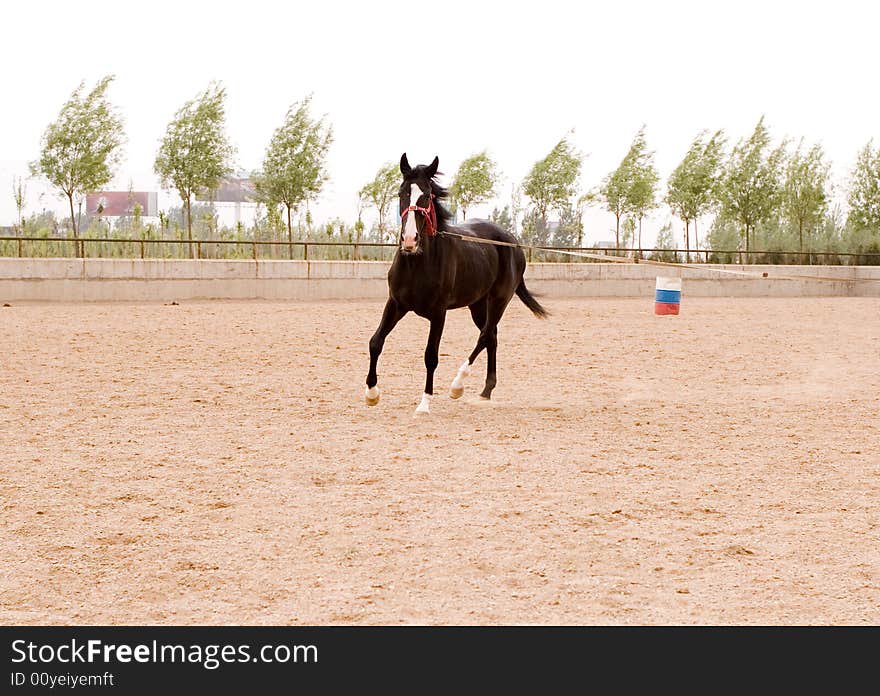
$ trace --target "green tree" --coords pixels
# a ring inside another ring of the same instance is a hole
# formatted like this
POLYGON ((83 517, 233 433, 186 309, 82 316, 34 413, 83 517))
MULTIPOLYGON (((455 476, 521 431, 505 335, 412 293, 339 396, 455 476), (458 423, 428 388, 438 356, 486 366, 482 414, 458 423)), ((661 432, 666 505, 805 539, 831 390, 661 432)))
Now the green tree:
POLYGON ((595 192, 585 192, 573 204, 559 211, 560 221, 553 240, 556 246, 582 248, 584 241, 584 233, 583 216, 587 206, 593 204, 596 196, 595 192))
POLYGON ((450 187, 451 198, 462 211, 462 220, 466 219, 467 209, 475 205, 488 201, 494 194, 494 190, 499 178, 496 164, 484 150, 464 160, 461 164, 450 187))
POLYGON ((311 95, 300 102, 294 103, 288 110, 283 123, 275 132, 268 146, 261 171, 254 176, 254 183, 258 196, 268 206, 283 205, 286 210, 288 241, 293 242, 292 225, 292 212, 296 212, 300 205, 316 197, 329 177, 326 167, 326 155, 333 141, 332 128, 324 123, 324 118, 315 120, 309 113, 311 95))
POLYGON ((511 224, 509 231, 516 236, 517 225, 520 220, 520 216, 524 213, 526 206, 523 200, 522 184, 512 184, 511 189, 510 204, 509 208, 511 224))
POLYGON ((537 245, 546 245, 549 241, 547 232, 547 228, 541 228, 541 224, 540 215, 535 207, 530 207, 525 210, 521 223, 521 236, 527 243, 537 245))
POLYGON ((388 162, 380 168, 373 180, 363 186, 359 193, 360 200, 365 204, 371 205, 377 209, 378 215, 379 242, 385 242, 385 219, 390 205, 397 196, 401 179, 399 165, 393 162, 388 162))
POLYGON ((232 161, 234 150, 225 133, 225 90, 219 83, 213 83, 195 98, 186 102, 177 112, 167 127, 154 164, 154 171, 159 177, 164 188, 175 188, 183 203, 186 214, 187 234, 191 258, 193 254, 192 215, 192 196, 198 192, 216 190, 224 177, 232 171, 232 161))
MULTIPOLYGON (((733 251, 737 249, 742 236, 736 220, 731 219, 722 211, 714 219, 706 237, 709 248, 716 251, 733 251)), ((713 263, 731 263, 735 261, 735 255, 731 253, 725 254, 716 253, 709 259, 713 263)))
POLYGON ((657 205, 657 188, 659 181, 659 175, 654 164, 654 152, 647 149, 644 125, 636 135, 630 149, 630 153, 632 166, 628 189, 626 193, 627 207, 638 221, 638 247, 641 248, 642 226, 643 217, 657 205))
POLYGON ((22 177, 13 177, 13 198, 15 203, 17 214, 17 220, 16 231, 19 236, 24 236, 24 219, 23 215, 26 203, 27 192, 27 188, 22 177))
POLYGON ((660 252, 651 257, 655 260, 666 262, 677 262, 678 258, 674 251, 676 247, 673 229, 671 222, 667 222, 662 227, 658 233, 654 246, 660 252))
POLYGON ((561 247, 581 247, 583 236, 582 208, 578 205, 574 205, 559 210, 559 223, 553 235, 553 245, 561 247))
POLYGON ((798 229, 799 251, 804 252, 804 228, 816 229, 824 217, 829 198, 829 186, 830 164, 826 161, 822 147, 817 143, 804 152, 804 142, 802 138, 793 153, 789 157, 785 167, 785 177, 782 190, 783 211, 789 223, 798 229))
POLYGON ((606 176, 599 188, 595 200, 601 202, 607 210, 615 216, 615 246, 621 249, 621 224, 626 215, 631 212, 631 202, 630 198, 636 173, 638 154, 638 144, 639 134, 643 134, 644 127, 639 132, 617 168, 606 176))
MULTIPOLYGON (((594 197, 596 201, 600 201, 608 211, 615 215, 615 245, 621 248, 621 224, 626 215, 633 214, 639 222, 639 239, 641 235, 641 221, 645 214, 656 205, 656 192, 659 176, 653 163, 653 152, 647 150, 644 125, 636 134, 626 154, 616 169, 606 176, 594 197)), ((630 234, 625 238, 635 240, 634 235, 630 234)))
POLYGON ((780 194, 780 176, 785 158, 785 142, 771 150, 771 140, 762 115, 751 135, 737 143, 724 166, 718 185, 718 195, 724 215, 739 222, 745 243, 745 252, 749 253, 752 233, 758 225, 768 219, 777 208, 780 194))
POLYGON ((623 219, 621 227, 623 233, 622 238, 623 247, 629 247, 635 243, 636 228, 636 224, 635 220, 631 215, 623 219))
POLYGON ((514 232, 514 222, 511 214, 509 205, 506 205, 500 209, 496 207, 490 215, 489 220, 506 230, 510 232, 514 232))
MULTIPOLYGON (((354 225, 354 232, 356 245, 361 242, 365 226, 362 217, 365 203, 359 196, 357 207, 357 219, 354 225)), ((356 261, 359 250, 356 246, 355 251, 355 259, 356 261)))
POLYGON ((622 221, 627 212, 627 193, 629 186, 628 178, 630 173, 627 161, 625 157, 618 167, 605 178, 599 188, 597 200, 601 201, 606 209, 615 216, 615 248, 621 248, 621 239, 620 234, 622 221))
MULTIPOLYGON (((33 174, 43 176, 68 199, 73 237, 78 240, 78 226, 74 210, 74 198, 82 198, 86 193, 100 189, 110 182, 121 160, 125 139, 122 119, 107 97, 107 90, 114 77, 109 75, 99 81, 91 91, 85 93, 85 83, 81 82, 63 106, 57 119, 47 127, 42 139, 40 158, 30 166, 33 174)), ((77 254, 82 255, 83 250, 77 242, 77 254)))
POLYGON ((695 248, 699 247, 696 229, 698 218, 713 208, 725 141, 723 131, 720 130, 707 139, 706 130, 699 133, 690 146, 685 156, 670 176, 665 200, 672 210, 685 224, 685 246, 689 260, 690 242, 690 224, 694 224, 695 248))
POLYGON ((523 193, 532 201, 537 216, 534 222, 536 228, 532 234, 533 239, 537 237, 543 239, 547 233, 547 215, 550 210, 562 211, 569 208, 571 200, 576 192, 583 156, 564 138, 558 142, 547 156, 535 163, 523 181, 523 193))
POLYGON ((825 214, 817 227, 815 240, 816 248, 831 252, 843 252, 847 251, 845 238, 846 218, 840 203, 835 203, 828 207, 825 214))
POLYGON ((855 230, 866 231, 876 234, 880 231, 880 147, 874 149, 873 141, 869 141, 858 153, 855 165, 851 172, 847 199, 849 207, 849 214, 847 220, 848 226, 855 230))
POLYGON ((278 207, 275 206, 265 207, 265 213, 263 213, 264 205, 258 201, 256 208, 252 235, 255 239, 263 241, 278 241, 281 236, 280 232, 284 227, 278 207))

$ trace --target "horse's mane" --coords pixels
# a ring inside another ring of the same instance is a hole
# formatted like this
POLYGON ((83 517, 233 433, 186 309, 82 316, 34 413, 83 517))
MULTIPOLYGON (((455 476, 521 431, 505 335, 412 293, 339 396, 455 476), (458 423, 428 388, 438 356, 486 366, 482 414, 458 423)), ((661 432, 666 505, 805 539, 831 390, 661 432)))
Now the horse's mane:
POLYGON ((448 198, 448 190, 439 184, 435 175, 430 181, 431 190, 434 196, 434 203, 437 219, 437 228, 439 232, 448 229, 450 220, 452 220, 452 213, 441 203, 448 198))

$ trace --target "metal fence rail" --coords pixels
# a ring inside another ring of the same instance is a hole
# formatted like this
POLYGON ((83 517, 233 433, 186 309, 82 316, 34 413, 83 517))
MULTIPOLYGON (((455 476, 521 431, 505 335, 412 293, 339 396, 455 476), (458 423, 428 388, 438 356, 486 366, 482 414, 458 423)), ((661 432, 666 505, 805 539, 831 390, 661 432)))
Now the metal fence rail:
POLYGON ((226 259, 361 260, 390 260, 397 245, 389 243, 362 242, 278 241, 211 239, 180 240, 176 239, 134 239, 0 236, 0 257, 95 258, 226 259))
MULTIPOLYGON (((397 247, 396 243, 317 241, 269 241, 216 239, 210 240, 128 239, 0 236, 0 257, 85 258, 199 259, 306 260, 379 260, 390 261, 397 247)), ((641 248, 554 247, 540 246, 527 249, 529 260, 594 263, 599 260, 573 257, 553 252, 587 252, 617 256, 694 263, 860 265, 880 265, 880 253, 803 252, 793 251, 696 250, 641 248)))

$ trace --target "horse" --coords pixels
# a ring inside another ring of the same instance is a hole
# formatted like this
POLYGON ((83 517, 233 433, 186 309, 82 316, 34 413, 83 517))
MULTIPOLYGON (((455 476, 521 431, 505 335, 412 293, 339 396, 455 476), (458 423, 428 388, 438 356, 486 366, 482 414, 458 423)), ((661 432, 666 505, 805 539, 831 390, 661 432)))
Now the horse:
POLYGON ((365 402, 372 407, 379 402, 377 363, 387 336, 409 311, 429 320, 430 326, 424 357, 426 376, 424 391, 415 414, 429 414, 440 343, 448 310, 468 307, 474 323, 480 332, 474 349, 460 367, 451 385, 450 396, 455 400, 464 394, 464 383, 476 358, 485 349, 487 353, 487 375, 480 399, 488 401, 496 384, 497 325, 514 294, 539 318, 547 318, 548 312, 528 290, 523 279, 526 263, 525 255, 512 234, 492 222, 474 219, 455 226, 450 224, 453 215, 442 205, 449 192, 437 182, 439 158, 435 157, 430 165, 411 166, 404 152, 400 160, 400 171, 403 177, 399 192, 401 223, 398 247, 388 274, 389 295, 378 327, 369 342, 370 364, 366 381, 365 402), (478 238, 482 243, 465 241, 461 237, 478 238))

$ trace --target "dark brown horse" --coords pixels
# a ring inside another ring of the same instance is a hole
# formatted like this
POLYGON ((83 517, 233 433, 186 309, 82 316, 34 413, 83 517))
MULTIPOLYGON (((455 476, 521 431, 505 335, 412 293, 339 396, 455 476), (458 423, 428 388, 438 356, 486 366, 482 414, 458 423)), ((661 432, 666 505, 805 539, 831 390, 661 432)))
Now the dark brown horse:
POLYGON ((450 396, 455 399, 463 395, 464 379, 470 374, 470 367, 483 349, 487 351, 487 375, 481 398, 489 400, 496 383, 497 326, 511 298, 515 293, 537 317, 547 317, 547 312, 529 292, 523 280, 526 261, 521 248, 466 241, 452 235, 463 235, 512 244, 518 243, 513 235, 493 223, 482 220, 472 220, 454 227, 449 224, 452 215, 441 205, 448 192, 435 181, 439 162, 436 156, 430 165, 409 166, 405 152, 399 161, 403 180, 399 195, 401 218, 400 243, 388 275, 389 295, 379 326, 369 342, 370 362, 365 396, 367 404, 374 405, 379 401, 376 366, 386 338, 403 316, 412 311, 431 322, 424 360, 427 373, 424 392, 416 413, 428 413, 440 343, 447 311, 467 306, 480 333, 474 349, 453 380, 450 396))

